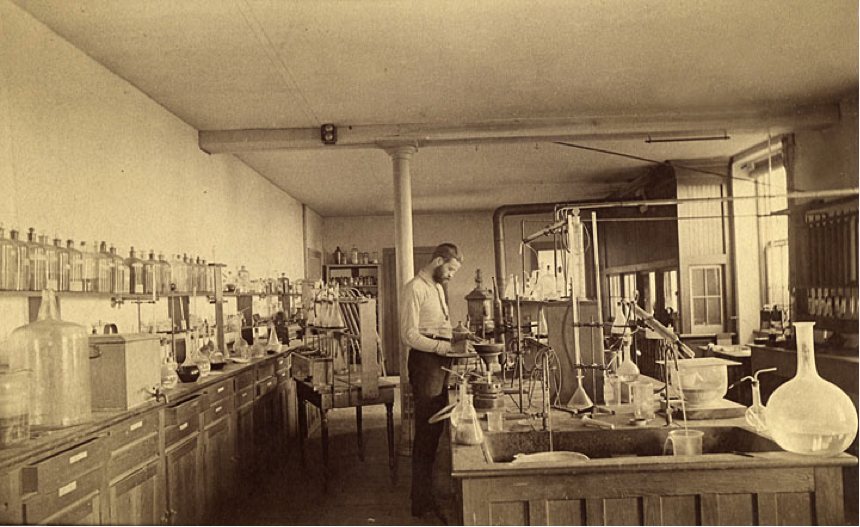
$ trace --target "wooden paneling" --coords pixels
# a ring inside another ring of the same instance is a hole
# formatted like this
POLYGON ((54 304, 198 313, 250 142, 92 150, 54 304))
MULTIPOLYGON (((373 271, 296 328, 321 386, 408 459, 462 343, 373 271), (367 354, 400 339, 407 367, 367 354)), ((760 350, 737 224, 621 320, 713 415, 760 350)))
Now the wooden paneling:
MULTIPOLYGON (((810 493, 782 493, 776 495, 777 499, 777 525, 813 525, 815 522, 815 517, 812 505, 812 498, 810 493)), ((822 522, 819 520, 818 524, 831 525, 836 525, 843 522, 822 522)))
MULTIPOLYGON (((725 253, 726 247, 724 232, 723 204, 717 200, 712 202, 701 202, 678 205, 678 238, 680 250, 689 256, 700 256, 725 253)), ((713 178, 686 178, 678 181, 678 199, 698 199, 723 197, 725 190, 724 180, 713 178)))
POLYGON ((161 523, 162 511, 159 510, 159 494, 162 490, 158 480, 158 462, 154 461, 111 486, 109 490, 109 503, 110 525, 157 525, 161 523))
POLYGON ((512 501, 510 502, 492 502, 489 504, 490 520, 489 525, 496 526, 504 526, 509 525, 513 526, 522 525, 530 525, 528 503, 527 501, 512 501))
POLYGON ((566 525, 577 526, 585 525, 586 521, 585 510, 585 504, 583 500, 577 500, 546 500, 548 521, 546 525, 553 525, 562 526, 566 525))
POLYGON ((167 500, 171 525, 197 525, 200 521, 202 509, 198 494, 198 448, 196 439, 191 439, 182 445, 167 453, 166 458, 167 500))

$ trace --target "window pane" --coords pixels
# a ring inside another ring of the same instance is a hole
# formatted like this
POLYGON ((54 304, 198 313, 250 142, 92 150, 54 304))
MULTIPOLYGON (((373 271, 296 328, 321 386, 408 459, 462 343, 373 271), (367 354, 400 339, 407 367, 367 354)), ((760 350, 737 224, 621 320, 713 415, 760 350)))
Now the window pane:
POLYGON ((719 297, 715 298, 707 298, 707 325, 720 325, 722 321, 721 318, 721 302, 719 297))
POLYGON ((692 293, 693 296, 700 297, 705 295, 705 290, 704 269, 691 269, 692 293))
POLYGON ((705 310, 706 302, 704 298, 697 298, 693 300, 693 325, 705 325, 707 321, 705 310))
POLYGON ((720 292, 720 274, 719 269, 715 268, 706 269, 707 283, 707 296, 719 296, 720 292))

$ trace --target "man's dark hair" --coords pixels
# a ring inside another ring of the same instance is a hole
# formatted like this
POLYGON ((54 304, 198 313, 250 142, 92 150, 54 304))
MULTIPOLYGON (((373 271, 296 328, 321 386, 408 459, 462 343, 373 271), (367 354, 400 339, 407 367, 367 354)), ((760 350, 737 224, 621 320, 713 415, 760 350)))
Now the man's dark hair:
POLYGON ((455 259, 462 264, 463 259, 456 245, 452 243, 442 243, 435 248, 431 257, 431 261, 440 256, 446 263, 453 259, 455 259))

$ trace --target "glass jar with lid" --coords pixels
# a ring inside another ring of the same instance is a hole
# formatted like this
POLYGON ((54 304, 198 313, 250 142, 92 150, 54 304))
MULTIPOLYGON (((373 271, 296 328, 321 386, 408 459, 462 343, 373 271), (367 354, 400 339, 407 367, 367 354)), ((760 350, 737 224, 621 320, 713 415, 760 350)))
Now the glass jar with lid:
POLYGON ((99 259, 97 247, 90 248, 84 240, 80 244, 80 251, 82 255, 82 282, 84 292, 97 292, 99 283, 99 259))
POLYGON ((69 239, 66 246, 69 260, 69 290, 77 292, 83 291, 84 284, 83 273, 83 254, 76 248, 73 240, 69 239))
POLYGON ((177 292, 186 292, 187 280, 187 267, 180 254, 176 254, 171 264, 171 290, 177 292))

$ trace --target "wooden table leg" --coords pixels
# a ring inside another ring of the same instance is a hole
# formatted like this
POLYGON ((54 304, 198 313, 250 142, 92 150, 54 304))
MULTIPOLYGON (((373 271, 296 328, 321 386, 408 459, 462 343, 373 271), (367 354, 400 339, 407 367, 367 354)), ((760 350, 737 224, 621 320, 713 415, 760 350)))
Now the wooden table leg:
POLYGON ((327 410, 322 409, 320 410, 321 418, 321 436, 322 448, 323 466, 324 490, 328 491, 329 467, 329 444, 327 410))
POLYGON ((357 437, 357 441, 359 453, 359 457, 360 461, 364 462, 365 458, 363 439, 362 416, 362 406, 356 406, 356 415, 357 437))
POLYGON ((389 461, 389 466, 392 484, 396 484, 397 474, 395 451, 394 438, 393 402, 389 403, 385 403, 387 418, 387 432, 389 461))

